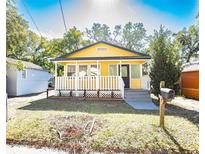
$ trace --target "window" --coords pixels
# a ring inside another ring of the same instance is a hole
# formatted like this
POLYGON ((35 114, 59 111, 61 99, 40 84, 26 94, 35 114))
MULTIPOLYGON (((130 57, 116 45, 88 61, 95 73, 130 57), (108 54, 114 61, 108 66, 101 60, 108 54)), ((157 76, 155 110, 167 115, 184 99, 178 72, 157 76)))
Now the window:
POLYGON ((131 77, 132 79, 136 79, 140 78, 140 65, 131 65, 131 77))
POLYGON ((107 51, 107 48, 105 47, 97 47, 97 51, 107 51))
POLYGON ((129 76, 128 73, 128 66, 121 66, 121 76, 124 77, 128 77, 129 76))
POLYGON ((117 76, 118 75, 117 70, 117 65, 109 65, 109 76, 117 76))
POLYGON ((93 76, 97 76, 99 70, 99 74, 100 73, 100 69, 98 65, 98 71, 97 69, 97 65, 91 65, 90 68, 90 75, 93 76))
POLYGON ((75 76, 75 65, 68 65, 67 74, 67 76, 75 76))
POLYGON ((22 78, 25 79, 26 79, 27 73, 26 75, 26 70, 22 70, 21 73, 22 78))
POLYGON ((86 65, 79 65, 79 76, 87 76, 88 74, 88 66, 86 65))

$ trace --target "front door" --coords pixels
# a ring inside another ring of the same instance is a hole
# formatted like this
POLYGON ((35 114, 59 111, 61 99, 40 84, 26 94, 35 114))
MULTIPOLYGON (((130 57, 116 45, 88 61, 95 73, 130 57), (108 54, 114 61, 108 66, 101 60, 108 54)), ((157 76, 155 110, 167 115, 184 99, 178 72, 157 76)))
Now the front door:
POLYGON ((129 73, 130 75, 129 70, 129 66, 127 63, 126 65, 124 64, 122 65, 121 66, 121 72, 122 78, 124 82, 125 86, 125 88, 130 88, 129 84, 130 86, 130 78, 129 73))

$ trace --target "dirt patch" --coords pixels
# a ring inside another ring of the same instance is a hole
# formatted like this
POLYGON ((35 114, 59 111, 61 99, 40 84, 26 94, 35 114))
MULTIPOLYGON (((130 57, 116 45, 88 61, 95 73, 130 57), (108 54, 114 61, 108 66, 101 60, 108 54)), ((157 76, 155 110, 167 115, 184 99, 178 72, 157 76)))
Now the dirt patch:
POLYGON ((27 145, 31 147, 40 148, 46 147, 70 152, 71 153, 87 153, 93 150, 91 148, 89 145, 90 138, 100 129, 101 129, 105 120, 103 121, 95 117, 90 116, 86 115, 79 115, 63 116, 58 115, 47 119, 42 119, 47 121, 51 125, 50 132, 52 135, 52 139, 50 140, 23 140, 7 139, 7 144, 12 145, 27 145))
POLYGON ((56 116, 53 118, 48 119, 52 127, 51 129, 58 138, 63 142, 68 142, 72 143, 70 145, 71 149, 73 149, 73 152, 82 152, 89 151, 90 149, 87 142, 89 141, 89 138, 97 132, 97 130, 101 129, 104 122, 91 116, 86 115, 82 116, 83 115, 79 116, 56 116))

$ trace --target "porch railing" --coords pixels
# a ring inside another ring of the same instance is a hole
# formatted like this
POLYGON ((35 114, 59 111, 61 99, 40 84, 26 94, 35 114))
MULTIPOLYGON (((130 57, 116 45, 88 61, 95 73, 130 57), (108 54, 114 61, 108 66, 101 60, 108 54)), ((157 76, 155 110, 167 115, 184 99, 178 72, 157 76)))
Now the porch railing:
POLYGON ((119 90, 121 92, 122 96, 123 99, 124 97, 124 83, 121 77, 119 76, 90 76, 78 77, 72 76, 66 77, 62 76, 64 77, 56 77, 55 80, 55 90, 71 90, 75 91, 88 90, 96 90, 111 91, 115 91, 119 90))

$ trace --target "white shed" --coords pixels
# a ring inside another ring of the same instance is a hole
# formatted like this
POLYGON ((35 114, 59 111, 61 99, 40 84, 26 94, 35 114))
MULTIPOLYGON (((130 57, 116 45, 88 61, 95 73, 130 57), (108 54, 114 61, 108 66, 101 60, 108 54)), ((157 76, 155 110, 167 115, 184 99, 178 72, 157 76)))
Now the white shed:
POLYGON ((37 65, 30 62, 15 60, 17 59, 8 58, 6 59, 7 63, 7 69, 6 73, 7 81, 7 88, 6 90, 9 96, 17 96, 31 94, 35 93, 39 93, 47 90, 48 86, 48 81, 52 76, 48 71, 37 65), (19 63, 19 62, 24 65, 24 70, 18 70, 17 67, 19 63))

